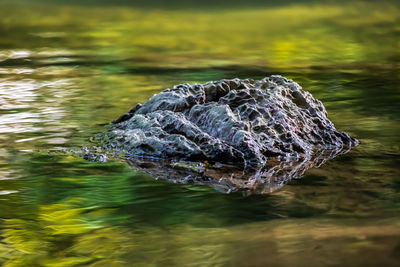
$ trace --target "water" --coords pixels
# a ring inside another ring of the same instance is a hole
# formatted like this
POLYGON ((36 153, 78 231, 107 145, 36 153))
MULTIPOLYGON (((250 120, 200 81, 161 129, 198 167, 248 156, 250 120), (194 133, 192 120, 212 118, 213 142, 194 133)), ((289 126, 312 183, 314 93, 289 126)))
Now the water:
POLYGON ((6 266, 231 266, 374 266, 378 265, 395 266, 400 263, 400 137, 399 6, 394 2, 304 4, 239 9, 145 9, 134 6, 57 6, 0 1, 0 239, 0 263, 6 266), (103 130, 106 123, 163 89, 178 83, 190 83, 236 77, 260 78, 272 74, 281 74, 296 81, 324 103, 330 118, 339 129, 347 132, 359 139, 360 145, 347 154, 329 161, 321 167, 307 171, 305 176, 268 195, 222 194, 208 187, 168 183, 134 171, 122 162, 93 163, 67 155, 49 154, 45 151, 62 147, 78 147, 87 143, 90 136, 103 130))

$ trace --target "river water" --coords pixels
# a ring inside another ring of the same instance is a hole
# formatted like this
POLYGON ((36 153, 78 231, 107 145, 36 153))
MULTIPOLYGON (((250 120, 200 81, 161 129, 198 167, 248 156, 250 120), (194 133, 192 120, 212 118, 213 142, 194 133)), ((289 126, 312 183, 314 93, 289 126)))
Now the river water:
POLYGON ((141 8, 121 5, 93 6, 18 3, 14 1, 0 1, 0 264, 7 266, 351 266, 398 266, 400 262, 400 37, 400 7, 393 1, 307 3, 241 8, 141 8), (139 103, 164 89, 179 83, 192 83, 238 77, 258 79, 272 74, 279 74, 292 79, 323 102, 336 127, 359 139, 360 145, 349 152, 327 162, 321 167, 308 170, 302 179, 296 179, 270 194, 246 196, 240 193, 223 194, 207 186, 170 183, 133 170, 125 163, 113 160, 102 163, 89 162, 72 156, 45 152, 54 149, 79 147, 88 143, 89 137, 104 130, 106 124, 139 103))

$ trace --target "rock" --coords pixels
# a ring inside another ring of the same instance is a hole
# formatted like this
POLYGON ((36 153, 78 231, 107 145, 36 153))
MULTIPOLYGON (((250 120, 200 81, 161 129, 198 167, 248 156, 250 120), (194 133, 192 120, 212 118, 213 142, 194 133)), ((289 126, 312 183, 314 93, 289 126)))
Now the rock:
POLYGON ((182 84, 165 90, 154 96, 142 105, 138 105, 112 123, 106 132, 97 136, 102 148, 134 158, 218 162, 249 167, 265 166, 270 159, 289 162, 301 162, 305 159, 311 159, 314 151, 329 150, 339 151, 358 144, 357 140, 345 133, 337 131, 329 119, 322 103, 300 87, 296 82, 277 75, 258 80, 241 79, 224 80, 202 84, 182 84))
POLYGON ((104 163, 107 161, 107 157, 105 153, 99 153, 95 147, 90 150, 86 147, 81 148, 83 149, 77 151, 75 150, 70 149, 68 152, 71 154, 73 154, 79 157, 81 157, 88 161, 99 162, 104 163))

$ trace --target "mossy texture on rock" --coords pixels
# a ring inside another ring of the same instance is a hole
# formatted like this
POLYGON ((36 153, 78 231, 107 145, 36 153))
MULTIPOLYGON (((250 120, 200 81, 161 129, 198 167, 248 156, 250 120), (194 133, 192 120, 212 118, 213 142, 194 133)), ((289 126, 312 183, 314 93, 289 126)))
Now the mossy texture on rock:
POLYGON ((149 99, 146 103, 138 105, 112 123, 106 133, 99 136, 104 148, 133 157, 156 158, 178 160, 221 162, 246 166, 263 166, 271 158, 288 161, 296 161, 300 159, 311 158, 313 151, 324 149, 337 149, 347 148, 357 144, 357 140, 345 133, 337 131, 329 119, 323 104, 293 81, 280 76, 276 75, 259 80, 242 79, 223 80, 201 84, 182 84, 163 91, 149 99))

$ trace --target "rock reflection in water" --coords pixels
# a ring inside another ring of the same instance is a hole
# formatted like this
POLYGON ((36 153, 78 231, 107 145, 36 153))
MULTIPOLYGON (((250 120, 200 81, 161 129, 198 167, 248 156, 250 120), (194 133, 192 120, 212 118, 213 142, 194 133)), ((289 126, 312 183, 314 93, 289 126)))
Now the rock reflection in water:
POLYGON ((161 178, 174 183, 201 185, 207 185, 223 193, 241 192, 245 195, 270 193, 280 188, 292 179, 298 179, 304 176, 305 172, 311 168, 317 168, 324 164, 327 160, 332 159, 339 155, 347 153, 351 148, 326 150, 315 151, 311 157, 298 161, 282 161, 277 158, 270 158, 265 166, 257 169, 244 169, 238 166, 226 165, 217 163, 212 165, 198 162, 183 162, 153 161, 146 159, 131 158, 126 160, 129 165, 136 171, 145 173, 155 178, 161 178))

